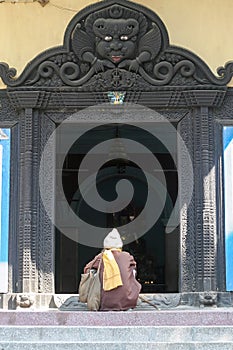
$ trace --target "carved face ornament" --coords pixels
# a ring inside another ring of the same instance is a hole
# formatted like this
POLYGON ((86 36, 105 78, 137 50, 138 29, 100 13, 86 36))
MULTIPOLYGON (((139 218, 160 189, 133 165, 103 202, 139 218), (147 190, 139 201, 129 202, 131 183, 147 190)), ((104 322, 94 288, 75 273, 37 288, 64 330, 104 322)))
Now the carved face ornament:
POLYGON ((96 36, 96 49, 97 53, 101 58, 105 58, 110 60, 116 64, 127 58, 133 58, 135 54, 137 37, 139 30, 139 24, 137 20, 129 18, 130 19, 106 19, 100 18, 95 21, 93 25, 93 30, 96 36))

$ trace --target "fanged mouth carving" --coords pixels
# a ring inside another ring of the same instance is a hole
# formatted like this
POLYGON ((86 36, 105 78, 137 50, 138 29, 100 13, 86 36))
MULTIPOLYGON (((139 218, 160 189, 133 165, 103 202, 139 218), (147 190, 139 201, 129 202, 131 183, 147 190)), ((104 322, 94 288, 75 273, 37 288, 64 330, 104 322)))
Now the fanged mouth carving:
POLYGON ((112 56, 112 58, 113 62, 117 63, 124 57, 122 56, 112 56))

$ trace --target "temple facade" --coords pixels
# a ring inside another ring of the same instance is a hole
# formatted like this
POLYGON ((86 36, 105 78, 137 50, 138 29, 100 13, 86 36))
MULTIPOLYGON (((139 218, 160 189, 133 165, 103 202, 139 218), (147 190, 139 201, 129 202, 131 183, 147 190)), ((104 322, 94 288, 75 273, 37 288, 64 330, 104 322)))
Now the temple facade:
POLYGON ((113 226, 119 229, 125 248, 134 255, 138 266, 137 278, 142 285, 142 291, 152 303, 164 308, 184 306, 233 306, 232 291, 233 287, 231 237, 232 233, 231 210, 233 142, 233 91, 228 85, 232 78, 233 61, 219 68, 216 76, 200 57, 191 51, 171 44, 166 26, 158 15, 143 5, 125 0, 106 0, 89 5, 74 16, 65 30, 63 45, 50 48, 42 52, 29 62, 20 76, 6 63, 0 63, 0 77, 7 88, 0 90, 0 165, 1 205, 0 266, 2 279, 0 283, 0 308, 11 309, 27 307, 46 308, 81 309, 85 307, 78 300, 78 286, 83 267, 102 247, 103 239, 113 226))

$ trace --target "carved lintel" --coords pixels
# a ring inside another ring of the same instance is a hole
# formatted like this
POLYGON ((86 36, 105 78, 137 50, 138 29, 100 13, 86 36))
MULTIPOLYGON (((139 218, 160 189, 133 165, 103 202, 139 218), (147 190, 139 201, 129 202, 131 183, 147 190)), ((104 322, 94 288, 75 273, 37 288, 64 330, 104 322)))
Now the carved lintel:
POLYGON ((215 107, 219 107, 222 103, 224 99, 226 91, 222 90, 223 91, 215 90, 187 90, 182 93, 186 100, 187 106, 194 107, 202 106, 215 107))
POLYGON ((49 92, 41 91, 19 91, 15 92, 11 91, 12 92, 8 92, 8 94, 10 101, 12 105, 16 110, 20 109, 31 108, 45 108, 47 105, 49 100, 50 94, 49 92))

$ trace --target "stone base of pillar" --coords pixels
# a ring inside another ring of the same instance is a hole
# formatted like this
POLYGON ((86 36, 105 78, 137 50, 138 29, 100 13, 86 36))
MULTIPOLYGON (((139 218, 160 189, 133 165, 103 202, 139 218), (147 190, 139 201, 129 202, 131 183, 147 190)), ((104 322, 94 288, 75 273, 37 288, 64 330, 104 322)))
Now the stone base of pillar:
MULTIPOLYGON (((148 310, 185 309, 227 307, 233 307, 233 292, 217 292, 212 291, 208 292, 182 293, 150 294, 141 294, 139 298, 137 306, 135 310, 139 311, 148 310)), ((58 310, 63 311, 87 311, 87 306, 79 301, 78 294, 60 294, 38 293, 29 293, 25 294, 21 293, 9 293, 7 294, 0 294, 0 310, 34 311, 58 310)))

